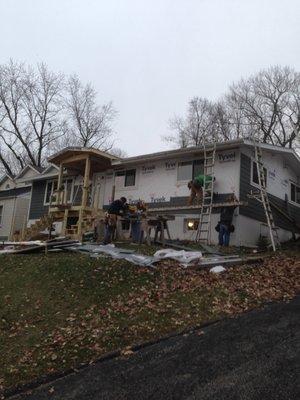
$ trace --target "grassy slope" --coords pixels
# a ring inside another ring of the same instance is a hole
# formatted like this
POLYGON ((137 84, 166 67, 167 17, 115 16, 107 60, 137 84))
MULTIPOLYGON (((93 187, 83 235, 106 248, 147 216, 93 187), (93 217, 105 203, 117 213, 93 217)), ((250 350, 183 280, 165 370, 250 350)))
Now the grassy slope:
POLYGON ((207 272, 184 271, 168 262, 154 272, 136 267, 125 262, 108 259, 91 259, 84 255, 61 253, 60 254, 38 255, 0 256, 0 354, 5 354, 5 362, 0 363, 0 386, 9 387, 29 381, 42 374, 64 370, 96 358, 105 352, 156 337, 171 331, 198 324, 222 315, 235 313, 255 307, 268 300, 292 297, 299 288, 299 262, 292 258, 283 257, 269 260, 261 267, 253 266, 233 269, 221 275, 214 275, 207 272))

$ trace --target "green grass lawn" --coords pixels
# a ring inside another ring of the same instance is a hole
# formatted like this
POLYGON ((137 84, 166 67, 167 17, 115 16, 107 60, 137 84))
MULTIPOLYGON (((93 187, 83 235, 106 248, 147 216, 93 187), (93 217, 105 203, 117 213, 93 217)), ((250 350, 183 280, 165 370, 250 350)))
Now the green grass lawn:
POLYGON ((124 261, 115 261, 106 258, 92 259, 85 255, 70 253, 50 253, 46 255, 0 255, 0 352, 2 359, 0 366, 0 387, 10 388, 30 381, 43 374, 66 370, 96 359, 106 352, 158 337, 169 332, 177 331, 225 315, 235 314, 258 306, 269 300, 278 299, 290 299, 299 289, 299 258, 283 256, 271 257, 259 266, 255 265, 229 269, 226 273, 217 275, 204 271, 194 271, 181 269, 172 262, 166 260, 157 270, 149 270, 133 266, 124 261))

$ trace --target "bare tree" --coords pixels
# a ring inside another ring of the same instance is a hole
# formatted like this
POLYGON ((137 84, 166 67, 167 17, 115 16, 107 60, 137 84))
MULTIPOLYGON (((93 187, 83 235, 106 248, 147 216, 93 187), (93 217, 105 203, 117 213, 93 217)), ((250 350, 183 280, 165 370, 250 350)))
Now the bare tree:
POLYGON ((277 66, 262 71, 246 80, 242 80, 236 84, 232 85, 226 98, 229 106, 229 111, 233 117, 238 117, 231 120, 231 128, 236 135, 241 133, 241 136, 255 136, 264 143, 269 143, 285 147, 292 148, 300 129, 300 74, 288 67, 281 68, 277 66))
POLYGON ((204 98, 194 97, 189 101, 187 113, 185 118, 175 116, 169 122, 170 129, 174 131, 174 135, 164 137, 164 140, 174 143, 181 147, 198 146, 204 142, 211 141, 213 137, 217 132, 215 129, 215 122, 213 117, 214 113, 214 106, 211 102, 204 98))
POLYGON ((107 151, 112 148, 113 144, 112 137, 113 132, 112 127, 112 123, 116 115, 116 112, 111 102, 98 107, 96 100, 97 94, 90 84, 85 85, 84 87, 77 76, 71 76, 68 82, 68 86, 67 109, 69 113, 70 130, 73 134, 74 139, 77 144, 86 147, 97 147, 107 151))
POLYGON ((120 158, 124 158, 128 156, 127 155, 126 151, 122 150, 122 149, 117 147, 113 147, 109 152, 111 154, 115 156, 120 158))
POLYGON ((47 157, 51 152, 59 150, 63 147, 74 145, 97 147, 106 150, 111 149, 113 144, 112 122, 116 114, 111 102, 99 108, 96 102, 96 93, 91 85, 83 86, 77 76, 72 77, 66 82, 64 75, 52 72, 42 63, 35 68, 11 61, 7 64, 0 65, 0 171, 5 171, 11 174, 17 172, 29 163, 35 166, 45 165, 47 157))
POLYGON ((170 122, 170 127, 176 134, 164 138, 182 147, 201 144, 202 141, 219 140, 229 140, 244 137, 255 137, 263 142, 291 148, 296 146, 297 140, 299 145, 300 123, 300 74, 289 67, 283 67, 275 66, 261 72, 247 79, 243 79, 230 87, 228 93, 215 104, 203 98, 195 97, 189 102, 187 117, 183 118, 174 117, 170 122))
POLYGON ((62 109, 62 104, 61 99, 63 76, 59 74, 55 74, 48 71, 47 67, 43 64, 39 64, 36 71, 31 68, 27 68, 22 64, 11 62, 7 65, 0 66, 0 137, 1 161, 3 165, 8 172, 13 169, 19 169, 24 167, 27 162, 35 166, 41 166, 43 162, 43 156, 50 143, 55 140, 62 134, 60 113, 62 109))

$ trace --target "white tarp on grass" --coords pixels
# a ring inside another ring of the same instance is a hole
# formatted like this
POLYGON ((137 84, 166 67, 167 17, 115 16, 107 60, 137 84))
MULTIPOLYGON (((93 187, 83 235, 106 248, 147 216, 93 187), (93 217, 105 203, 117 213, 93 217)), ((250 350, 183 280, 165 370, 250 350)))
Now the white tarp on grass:
POLYGON ((74 249, 84 252, 88 252, 91 256, 96 258, 101 257, 100 254, 106 255, 111 257, 114 259, 120 259, 125 260, 132 263, 136 265, 153 267, 155 263, 161 260, 166 259, 172 259, 178 262, 182 266, 186 267, 198 261, 202 258, 202 253, 200 252, 187 251, 183 250, 178 251, 173 249, 163 249, 158 251, 152 256, 148 256, 135 253, 133 250, 124 249, 116 247, 112 244, 106 245, 95 245, 91 244, 89 245, 76 246, 74 249))

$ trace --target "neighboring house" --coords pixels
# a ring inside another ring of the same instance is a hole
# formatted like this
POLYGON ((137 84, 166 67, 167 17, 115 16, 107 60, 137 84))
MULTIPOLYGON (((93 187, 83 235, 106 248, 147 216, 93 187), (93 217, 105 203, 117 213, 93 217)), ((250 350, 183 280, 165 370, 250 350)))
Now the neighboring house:
POLYGON ((4 175, 0 180, 0 240, 12 240, 15 233, 20 232, 27 224, 30 201, 31 189, 31 181, 33 177, 40 174, 41 169, 28 165, 16 176, 4 175))
POLYGON ((15 187, 16 185, 14 180, 14 176, 12 176, 6 173, 0 179, 0 191, 5 190, 11 189, 15 187))
MULTIPOLYGON (((91 153, 92 166, 90 172, 88 206, 96 208, 106 208, 113 199, 124 195, 131 204, 142 198, 150 207, 181 207, 168 213, 175 214, 175 220, 169 223, 172 238, 178 239, 193 240, 195 236, 200 210, 182 209, 186 205, 189 193, 187 182, 203 170, 203 147, 192 147, 120 159, 114 158, 107 154, 92 149, 76 148, 68 148, 50 157, 49 161, 56 164, 32 179, 32 195, 29 216, 29 225, 48 212, 52 194, 57 190, 57 172, 60 165, 66 162, 63 176, 64 198, 70 210, 81 202, 84 170, 82 166, 83 154, 91 153)), ((249 204, 236 208, 233 223, 236 231, 232 234, 231 243, 237 245, 255 245, 260 234, 268 235, 265 216, 261 205, 257 200, 248 198, 248 194, 258 189, 258 179, 256 165, 254 159, 254 148, 251 141, 243 140, 236 140, 217 144, 215 170, 214 201, 218 203, 226 201, 229 195, 234 193, 238 199, 249 204)), ((262 144, 263 160, 266 171, 267 189, 270 200, 274 205, 273 212, 280 239, 284 241, 290 239, 292 235, 300 232, 300 159, 293 150, 270 145, 262 144)), ((217 243, 217 234, 214 228, 219 219, 219 209, 214 209, 212 217, 211 230, 212 242, 217 243)))

